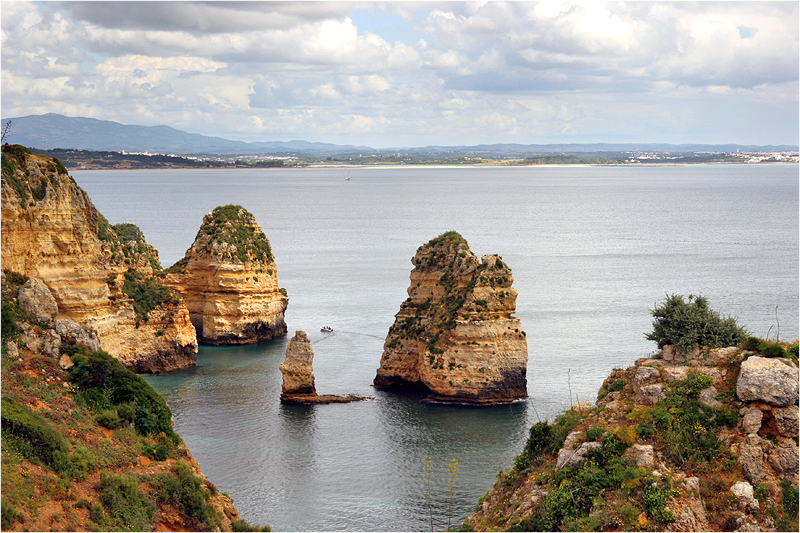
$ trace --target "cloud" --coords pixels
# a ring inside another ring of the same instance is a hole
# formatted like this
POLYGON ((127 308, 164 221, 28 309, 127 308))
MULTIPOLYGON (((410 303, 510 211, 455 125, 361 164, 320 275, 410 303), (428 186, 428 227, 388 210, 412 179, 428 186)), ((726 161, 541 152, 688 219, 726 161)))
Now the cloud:
POLYGON ((470 139, 482 142, 543 142, 558 139, 611 140, 608 136, 685 136, 709 135, 715 124, 726 133, 756 131, 765 138, 767 116, 773 122, 771 135, 797 140, 798 4, 790 2, 624 3, 496 2, 430 2, 365 3, 338 2, 2 2, 2 116, 55 112, 135 123, 166 124, 201 133, 250 139, 285 138, 391 144, 443 143, 445 139, 470 139), (749 127, 730 118, 732 108, 753 122, 749 127), (698 127, 698 116, 709 124, 698 127))

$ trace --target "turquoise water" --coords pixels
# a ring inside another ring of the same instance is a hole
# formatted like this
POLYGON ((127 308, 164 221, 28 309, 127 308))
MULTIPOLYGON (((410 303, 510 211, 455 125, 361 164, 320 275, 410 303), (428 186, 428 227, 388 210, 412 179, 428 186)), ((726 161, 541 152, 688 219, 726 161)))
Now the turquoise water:
POLYGON ((290 331, 305 329, 314 344, 316 386, 320 393, 370 395, 369 402, 313 406, 280 406, 281 364, 288 338, 238 348, 201 347, 197 367, 147 379, 170 402, 178 430, 211 481, 232 496, 243 518, 281 530, 430 530, 422 467, 426 454, 434 458, 434 528, 445 529, 448 517, 447 463, 455 457, 461 465, 451 512, 453 523, 462 521, 522 447, 531 423, 553 418, 573 400, 593 401, 604 378, 614 367, 626 367, 656 349, 643 335, 651 328, 649 310, 669 293, 706 295, 715 309, 735 317, 757 336, 798 337, 798 166, 709 165, 685 167, 352 169, 349 182, 343 169, 74 172, 75 178, 110 222, 135 222, 158 250, 165 266, 183 257, 205 214, 220 204, 239 203, 252 212, 270 239, 277 262, 279 283, 290 296, 286 319, 290 331), (417 397, 376 391, 370 386, 381 357, 383 340, 406 293, 415 248, 449 229, 461 232, 476 255, 499 253, 514 272, 518 316, 528 336, 528 400, 513 405, 480 408, 423 404, 417 397), (332 336, 318 332, 326 324, 336 328, 332 336))

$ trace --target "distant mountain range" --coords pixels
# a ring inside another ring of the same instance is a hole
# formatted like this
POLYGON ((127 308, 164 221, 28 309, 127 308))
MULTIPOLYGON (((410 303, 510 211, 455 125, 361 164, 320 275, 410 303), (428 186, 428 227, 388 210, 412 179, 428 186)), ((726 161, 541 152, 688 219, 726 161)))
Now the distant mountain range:
POLYGON ((188 154, 268 154, 370 151, 418 153, 422 152, 449 153, 521 154, 540 153, 582 153, 646 151, 675 153, 713 151, 797 151, 799 146, 781 145, 688 144, 681 145, 644 143, 612 144, 607 143, 526 145, 522 144, 498 144, 467 146, 433 146, 379 150, 365 146, 342 145, 296 140, 291 141, 243 142, 185 132, 168 126, 137 126, 90 118, 72 117, 49 113, 15 118, 2 118, 3 126, 11 119, 11 126, 7 141, 35 148, 48 149, 56 148, 101 151, 119 151, 188 154))

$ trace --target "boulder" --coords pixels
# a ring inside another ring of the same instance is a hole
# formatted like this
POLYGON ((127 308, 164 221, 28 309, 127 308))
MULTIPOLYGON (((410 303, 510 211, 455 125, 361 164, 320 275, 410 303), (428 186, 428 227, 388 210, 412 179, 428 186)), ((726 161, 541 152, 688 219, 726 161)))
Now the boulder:
POLYGON ((797 438, 800 428, 798 422, 798 405, 792 405, 787 407, 773 409, 772 413, 776 423, 776 426, 780 435, 789 438, 797 438))
POLYGON ((768 455, 770 465, 779 476, 790 476, 796 478, 800 464, 798 457, 798 448, 793 439, 780 439, 778 446, 773 446, 768 455))
POLYGON ((757 511, 759 508, 759 502, 754 497, 754 493, 753 486, 749 483, 745 481, 741 481, 734 484, 730 489, 733 494, 737 498, 737 502, 740 509, 750 511, 757 511))
POLYGON ((57 319, 55 322, 55 332, 60 338, 62 342, 83 345, 91 352, 102 349, 101 344, 96 335, 87 331, 77 323, 71 320, 65 319, 57 319))
POLYGON ((562 448, 559 452, 556 467, 558 469, 565 467, 574 466, 579 464, 585 460, 585 456, 591 452, 602 448, 602 444, 599 442, 593 441, 591 442, 583 442, 577 449, 567 448, 562 448))
POLYGON ((58 313, 58 306, 55 298, 45 282, 37 278, 31 277, 18 291, 18 304, 21 309, 31 315, 36 322, 42 322, 51 326, 54 318, 58 313))
POLYGON ((763 414, 761 410, 753 408, 745 407, 739 410, 742 417, 741 423, 742 431, 745 435, 754 434, 760 430, 763 418, 763 414))
POLYGON ((665 345, 662 350, 662 358, 672 364, 681 364, 691 360, 698 359, 700 354, 700 349, 698 344, 688 352, 676 349, 673 345, 665 345))
POLYGON ((656 368, 645 366, 640 366, 635 370, 632 382, 635 390, 637 390, 643 386, 656 383, 660 380, 660 371, 656 368))
POLYGON ((701 391, 698 398, 700 402, 709 407, 716 408, 722 407, 723 403, 717 400, 716 401, 717 389, 712 386, 701 391))
POLYGON ((646 445, 634 444, 624 452, 624 457, 635 463, 638 467, 649 468, 653 467, 654 463, 654 451, 652 445, 646 445))
POLYGON ((638 392, 636 398, 636 404, 648 406, 657 404, 660 401, 666 398, 666 395, 661 384, 654 384, 641 387, 638 392))
POLYGON ((739 448, 739 455, 738 462, 741 466, 744 473, 748 480, 754 483, 763 480, 765 476, 763 468, 763 462, 764 454, 761 444, 761 440, 756 434, 751 434, 745 437, 739 448))
POLYGON ((798 371, 794 364, 790 366, 778 359, 752 356, 741 364, 741 370, 736 386, 736 391, 740 400, 749 402, 756 401, 764 402, 779 407, 785 407, 796 403, 798 399, 798 371))

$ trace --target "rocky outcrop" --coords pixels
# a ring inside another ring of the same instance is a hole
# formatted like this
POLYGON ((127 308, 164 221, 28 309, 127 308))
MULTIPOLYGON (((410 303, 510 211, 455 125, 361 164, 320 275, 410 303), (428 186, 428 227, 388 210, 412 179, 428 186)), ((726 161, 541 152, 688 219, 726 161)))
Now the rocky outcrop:
POLYGON ((793 352, 774 349, 773 353, 787 352, 787 357, 769 357, 737 347, 697 349, 690 359, 675 356, 640 359, 628 370, 615 369, 602 385, 594 409, 576 409, 575 405, 552 423, 535 423, 523 452, 515 458, 514 468, 503 474, 467 520, 473 530, 551 531, 558 530, 761 531, 796 530, 798 476, 800 469, 797 440, 798 426, 796 344, 793 352))
POLYGON ((401 306, 384 344, 384 350, 374 383, 379 388, 422 388, 433 400, 482 404, 504 403, 526 397, 527 342, 519 320, 513 317, 517 293, 512 287, 513 280, 510 268, 496 255, 483 256, 480 263, 465 241, 457 232, 448 232, 420 247, 412 260, 414 267, 410 275, 409 297, 401 306))
POLYGON ((297 330, 294 337, 290 340, 286 350, 285 360, 279 367, 283 376, 282 391, 280 399, 282 403, 291 404, 313 404, 344 403, 365 400, 370 398, 356 395, 318 395, 316 391, 312 365, 314 354, 311 343, 304 331, 297 330))
POLYGON ((289 302, 284 290, 278 286, 276 265, 269 242, 252 214, 240 206, 229 205, 216 208, 204 218, 193 244, 186 252, 185 257, 167 270, 163 280, 166 285, 180 293, 187 307, 199 341, 205 344, 224 345, 253 343, 286 334, 287 330, 283 314, 289 302))
POLYGON ((2 265, 5 270, 41 280, 50 291, 57 305, 57 318, 72 320, 96 335, 105 350, 132 369, 142 372, 162 372, 195 364, 197 345, 195 332, 186 309, 175 296, 153 278, 154 270, 161 270, 157 255, 133 224, 110 225, 94 206, 85 191, 80 188, 57 160, 33 155, 22 146, 3 147, 2 197, 2 265))

